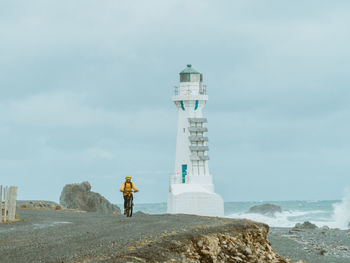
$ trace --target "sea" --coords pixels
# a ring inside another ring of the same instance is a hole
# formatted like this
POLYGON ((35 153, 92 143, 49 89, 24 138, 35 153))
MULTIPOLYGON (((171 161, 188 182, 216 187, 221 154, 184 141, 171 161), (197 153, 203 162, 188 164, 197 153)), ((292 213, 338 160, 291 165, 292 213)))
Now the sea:
MULTIPOLYGON (((271 227, 294 227, 297 223, 301 223, 308 221, 320 227, 327 226, 331 228, 348 229, 350 220, 350 198, 345 198, 342 200, 328 200, 306 201, 262 201, 240 202, 224 202, 225 213, 224 217, 231 218, 245 218, 260 222, 266 223, 271 227), (250 207, 264 204, 272 204, 280 206, 283 212, 279 213, 276 213, 272 216, 267 216, 259 214, 248 213, 250 207)), ((140 211, 151 214, 165 214, 167 211, 167 203, 159 203, 139 204, 136 202, 134 207, 134 211, 140 211)))

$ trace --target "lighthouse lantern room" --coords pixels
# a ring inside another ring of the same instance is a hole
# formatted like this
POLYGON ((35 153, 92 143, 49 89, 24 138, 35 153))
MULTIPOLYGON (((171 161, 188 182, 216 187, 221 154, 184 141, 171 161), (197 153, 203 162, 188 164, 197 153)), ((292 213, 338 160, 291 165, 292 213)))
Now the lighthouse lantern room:
POLYGON ((224 216, 224 207, 222 198, 214 192, 213 180, 208 167, 209 156, 208 154, 209 148, 207 144, 208 140, 206 133, 209 130, 205 126, 207 119, 203 117, 202 109, 205 105, 208 98, 205 85, 203 85, 203 76, 189 64, 184 70, 180 72, 180 83, 179 87, 175 87, 175 94, 172 99, 178 110, 178 123, 175 166, 175 173, 170 176, 170 182, 168 202, 168 213, 175 213, 194 214, 208 216, 224 216))

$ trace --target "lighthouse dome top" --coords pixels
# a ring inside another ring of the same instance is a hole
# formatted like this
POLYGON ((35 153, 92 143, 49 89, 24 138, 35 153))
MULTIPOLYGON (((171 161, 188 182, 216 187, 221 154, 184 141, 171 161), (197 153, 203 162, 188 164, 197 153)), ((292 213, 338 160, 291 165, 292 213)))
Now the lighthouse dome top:
POLYGON ((180 75, 180 82, 197 82, 202 81, 202 74, 193 68, 191 64, 187 64, 187 67, 179 73, 180 75))
POLYGON ((193 69, 191 64, 187 64, 187 66, 182 72, 181 70, 180 74, 192 73, 190 74, 200 74, 200 72, 196 71, 194 68, 193 69))

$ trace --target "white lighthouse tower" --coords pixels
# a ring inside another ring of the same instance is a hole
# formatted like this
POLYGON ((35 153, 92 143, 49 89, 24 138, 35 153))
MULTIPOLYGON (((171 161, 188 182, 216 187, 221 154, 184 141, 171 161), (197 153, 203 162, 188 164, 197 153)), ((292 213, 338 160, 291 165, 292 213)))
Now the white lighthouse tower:
POLYGON ((209 157, 208 153, 209 149, 207 145, 208 137, 204 136, 208 130, 205 126, 207 119, 203 117, 202 110, 205 105, 208 98, 205 87, 202 82, 202 74, 198 72, 189 64, 180 74, 180 86, 175 88, 175 94, 172 99, 177 107, 179 112, 176 151, 175 170, 175 174, 170 177, 170 182, 168 202, 168 213, 175 213, 194 214, 206 216, 224 216, 224 207, 223 200, 219 195, 214 192, 214 187, 212 177, 209 171, 208 163, 209 157))

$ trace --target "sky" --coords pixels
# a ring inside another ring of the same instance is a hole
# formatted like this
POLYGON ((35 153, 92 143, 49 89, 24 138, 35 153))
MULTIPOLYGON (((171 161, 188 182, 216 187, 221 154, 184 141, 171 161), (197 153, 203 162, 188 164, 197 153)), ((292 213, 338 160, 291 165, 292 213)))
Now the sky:
POLYGON ((209 168, 214 180, 216 191, 227 201, 294 200, 314 200, 341 199, 344 189, 350 186, 350 129, 349 48, 350 1, 224 0, 173 0, 123 1, 115 0, 39 1, 0 1, 0 184, 19 186, 18 199, 57 201, 65 184, 89 181, 93 191, 98 192, 114 203, 122 203, 119 189, 126 175, 132 175, 134 183, 140 190, 134 200, 139 203, 166 202, 168 193, 169 177, 174 171, 177 122, 177 110, 171 99, 175 86, 180 82, 178 73, 190 64, 203 74, 209 97, 204 113, 208 120, 210 156, 209 168))

